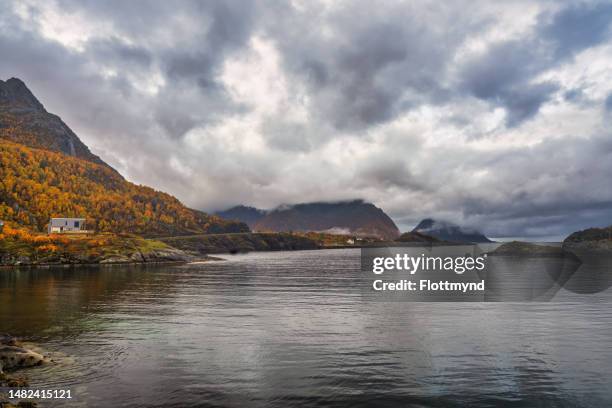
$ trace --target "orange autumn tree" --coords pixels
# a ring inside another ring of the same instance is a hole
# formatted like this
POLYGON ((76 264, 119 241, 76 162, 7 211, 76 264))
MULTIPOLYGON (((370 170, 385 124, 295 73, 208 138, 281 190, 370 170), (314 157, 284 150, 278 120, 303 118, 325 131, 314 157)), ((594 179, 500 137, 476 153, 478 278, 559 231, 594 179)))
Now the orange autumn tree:
POLYGON ((130 183, 110 167, 59 153, 27 147, 2 138, 12 131, 2 128, 0 132, 0 220, 7 220, 37 231, 45 231, 50 217, 83 217, 87 219, 87 228, 102 232, 128 232, 148 236, 180 235, 206 233, 241 232, 249 231, 245 224, 225 220, 186 207, 173 196, 147 187, 130 183))

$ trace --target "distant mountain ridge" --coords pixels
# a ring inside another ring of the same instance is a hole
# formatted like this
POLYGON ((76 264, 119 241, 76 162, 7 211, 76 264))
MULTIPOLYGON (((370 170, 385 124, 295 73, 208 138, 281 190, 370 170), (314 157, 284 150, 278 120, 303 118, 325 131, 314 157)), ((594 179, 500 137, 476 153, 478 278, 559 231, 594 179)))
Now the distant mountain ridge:
POLYGON ((223 211, 219 211, 214 214, 228 220, 238 220, 247 224, 252 229, 261 218, 265 217, 268 211, 249 206, 239 205, 223 211))
POLYGON ((268 211, 255 209, 251 207, 238 206, 216 214, 223 217, 229 216, 249 224, 254 231, 283 232, 289 231, 302 232, 314 231, 363 236, 372 236, 384 239, 393 240, 400 235, 399 230, 391 218, 381 209, 370 203, 359 200, 337 202, 317 202, 292 205, 283 205, 273 210, 268 211))
POLYGON ((459 226, 450 222, 431 219, 432 218, 425 218, 411 231, 417 232, 437 238, 441 240, 454 242, 477 243, 488 243, 493 242, 480 232, 474 229, 459 226))
POLYGON ((15 78, 0 82, 0 219, 43 232, 50 217, 87 217, 87 228, 99 231, 136 233, 146 236, 165 236, 250 231, 246 224, 226 220, 186 207, 175 197, 148 187, 134 184, 126 180, 115 170, 91 152, 59 117, 48 113, 23 82, 15 78))

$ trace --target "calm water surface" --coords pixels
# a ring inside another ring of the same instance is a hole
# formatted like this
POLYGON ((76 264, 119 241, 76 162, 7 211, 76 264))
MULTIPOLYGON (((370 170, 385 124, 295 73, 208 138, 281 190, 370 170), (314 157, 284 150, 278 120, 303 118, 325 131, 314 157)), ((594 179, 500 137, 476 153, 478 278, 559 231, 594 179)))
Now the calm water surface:
POLYGON ((612 296, 611 291, 579 297, 567 294, 565 301, 545 303, 396 303, 366 301, 361 289, 359 250, 329 250, 235 255, 222 262, 165 267, 115 267, 73 270, 0 271, 0 330, 20 336, 45 350, 56 360, 54 364, 26 371, 33 387, 71 388, 74 400, 48 403, 42 406, 143 407, 343 406, 492 407, 612 407, 612 296))

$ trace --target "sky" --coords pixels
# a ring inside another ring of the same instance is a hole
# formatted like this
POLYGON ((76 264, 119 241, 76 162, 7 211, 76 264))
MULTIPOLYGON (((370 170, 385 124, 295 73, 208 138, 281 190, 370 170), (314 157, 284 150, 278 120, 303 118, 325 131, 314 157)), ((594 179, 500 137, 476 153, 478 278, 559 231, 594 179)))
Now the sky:
POLYGON ((404 231, 412 228, 422 218, 433 217, 477 227, 493 237, 557 237, 587 227, 612 225, 612 45, 612 3, 589 1, 349 1, 286 0, 280 1, 57 1, 0 0, 0 80, 15 77, 22 79, 49 111, 59 115, 93 151, 132 181, 169 192, 191 207, 213 212, 241 203, 267 209, 283 204, 363 198, 384 209, 404 231))

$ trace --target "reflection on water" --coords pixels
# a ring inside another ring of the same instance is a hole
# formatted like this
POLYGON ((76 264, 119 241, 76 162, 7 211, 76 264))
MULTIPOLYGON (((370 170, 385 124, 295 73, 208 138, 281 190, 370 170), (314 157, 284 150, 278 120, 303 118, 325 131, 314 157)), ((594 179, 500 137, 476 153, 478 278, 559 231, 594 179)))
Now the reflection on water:
POLYGON ((586 296, 561 288, 555 296, 565 298, 565 302, 535 303, 391 303, 367 301, 362 297, 358 250, 338 250, 248 254, 228 257, 227 262, 167 267, 127 267, 0 272, 0 330, 21 336, 51 352, 57 363, 28 371, 34 387, 70 387, 76 397, 68 406, 162 406, 166 407, 215 406, 483 406, 531 407, 535 406, 608 407, 612 398, 612 381, 608 375, 612 362, 612 314, 610 290, 586 296))

